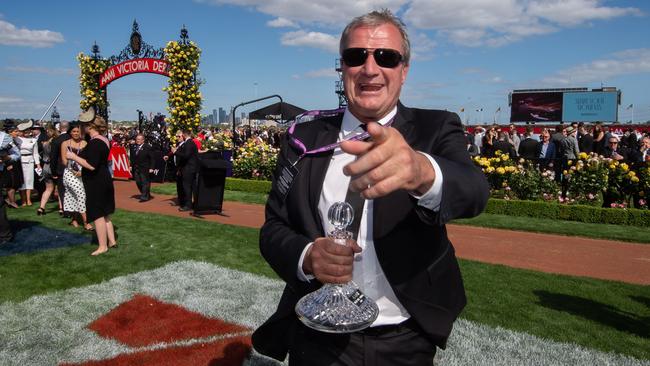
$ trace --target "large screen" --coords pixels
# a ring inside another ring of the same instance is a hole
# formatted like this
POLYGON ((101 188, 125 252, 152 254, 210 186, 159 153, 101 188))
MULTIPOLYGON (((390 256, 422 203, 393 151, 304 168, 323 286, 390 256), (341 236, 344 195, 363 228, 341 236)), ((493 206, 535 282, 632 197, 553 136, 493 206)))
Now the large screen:
POLYGON ((616 122, 618 109, 617 99, 618 95, 617 92, 573 92, 571 93, 564 93, 563 100, 563 109, 562 120, 569 122, 577 121, 588 122, 616 122))
POLYGON ((563 99, 562 92, 543 92, 539 93, 512 93, 511 116, 511 122, 549 122, 562 121, 562 105, 563 99))

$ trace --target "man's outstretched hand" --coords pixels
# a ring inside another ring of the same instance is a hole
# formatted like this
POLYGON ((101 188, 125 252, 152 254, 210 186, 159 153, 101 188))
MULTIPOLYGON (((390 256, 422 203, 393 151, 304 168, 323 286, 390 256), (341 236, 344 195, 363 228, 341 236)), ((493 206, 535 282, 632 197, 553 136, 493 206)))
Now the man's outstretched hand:
POLYGON ((406 142, 401 134, 395 129, 391 127, 384 127, 371 121, 367 126, 367 130, 371 137, 371 141, 345 141, 340 145, 343 151, 358 157, 355 161, 345 166, 343 170, 344 174, 353 178, 350 185, 351 191, 360 192, 365 199, 372 199, 384 196, 398 189, 404 189, 419 195, 426 193, 432 185, 435 179, 435 172, 429 160, 423 155, 413 150, 406 142))

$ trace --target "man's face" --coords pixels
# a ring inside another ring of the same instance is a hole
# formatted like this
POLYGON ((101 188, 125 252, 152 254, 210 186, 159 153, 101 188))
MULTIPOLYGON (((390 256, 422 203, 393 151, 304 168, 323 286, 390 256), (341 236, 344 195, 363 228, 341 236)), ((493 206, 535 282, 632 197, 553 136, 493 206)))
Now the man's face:
POLYGON ((136 144, 138 145, 142 145, 144 142, 144 137, 140 135, 138 135, 135 140, 136 144))
POLYGON ((649 149, 650 149, 650 138, 646 137, 645 136, 642 141, 644 148, 649 149))
POLYGON ((402 84, 405 82, 409 67, 401 63, 394 68, 385 68, 378 66, 371 52, 378 48, 384 48, 396 50, 403 54, 401 34, 393 24, 384 24, 376 27, 357 27, 350 32, 346 48, 364 48, 369 49, 370 53, 362 66, 351 67, 342 62, 343 79, 349 109, 361 122, 377 121, 390 112, 397 103, 401 90, 402 84))
POLYGON ((609 145, 612 150, 616 150, 618 146, 618 142, 619 143, 617 139, 609 139, 609 145))

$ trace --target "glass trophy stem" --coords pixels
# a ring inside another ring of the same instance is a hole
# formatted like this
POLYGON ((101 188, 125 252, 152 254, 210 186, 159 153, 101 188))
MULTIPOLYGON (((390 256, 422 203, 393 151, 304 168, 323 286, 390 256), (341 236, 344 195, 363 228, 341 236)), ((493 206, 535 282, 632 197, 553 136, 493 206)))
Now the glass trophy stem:
MULTIPOLYGON (((379 312, 376 303, 371 299, 365 296, 354 282, 351 281, 345 284, 324 284, 320 289, 309 294, 300 299, 296 305, 295 310, 298 317, 306 326, 319 331, 330 333, 348 333, 365 329, 373 323, 377 317, 379 312)), ((352 208, 346 203, 334 203, 328 214, 330 221, 337 227, 328 236, 338 244, 346 245, 346 240, 352 238, 352 234, 344 229, 352 220, 352 208)))

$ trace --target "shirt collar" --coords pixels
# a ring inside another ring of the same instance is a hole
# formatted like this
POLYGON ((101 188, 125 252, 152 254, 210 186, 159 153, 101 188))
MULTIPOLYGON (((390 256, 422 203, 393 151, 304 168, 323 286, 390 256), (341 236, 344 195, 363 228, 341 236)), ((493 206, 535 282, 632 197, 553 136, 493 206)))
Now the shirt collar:
MULTIPOLYGON (((347 107, 343 117, 341 129, 342 136, 347 136, 352 133, 356 134, 362 132, 360 125, 362 122, 358 120, 358 118, 351 113, 347 107)), ((384 125, 390 121, 397 113, 397 106, 395 106, 389 113, 378 121, 379 124, 384 125)))

